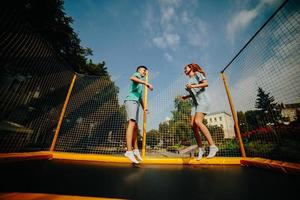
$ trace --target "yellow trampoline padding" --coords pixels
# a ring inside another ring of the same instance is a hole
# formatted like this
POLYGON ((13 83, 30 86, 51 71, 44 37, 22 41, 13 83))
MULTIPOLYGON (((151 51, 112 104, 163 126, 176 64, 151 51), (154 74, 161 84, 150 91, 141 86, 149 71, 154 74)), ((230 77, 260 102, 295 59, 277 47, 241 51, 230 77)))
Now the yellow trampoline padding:
MULTIPOLYGON (((233 165, 233 164, 240 165, 240 163, 241 157, 217 157, 209 159, 205 158, 203 158, 199 161, 198 161, 194 158, 158 158, 144 157, 142 161, 139 163, 144 164, 197 164, 222 164, 222 165, 226 164, 233 165)), ((124 156, 111 156, 107 155, 87 154, 68 153, 60 152, 53 152, 53 158, 56 159, 62 159, 88 161, 96 161, 100 162, 117 163, 131 163, 129 159, 124 156)))
POLYGON ((292 163, 288 162, 280 161, 273 160, 261 158, 242 158, 241 160, 241 164, 244 165, 251 166, 260 167, 273 170, 280 170, 286 173, 300 173, 300 164, 296 163, 292 163))

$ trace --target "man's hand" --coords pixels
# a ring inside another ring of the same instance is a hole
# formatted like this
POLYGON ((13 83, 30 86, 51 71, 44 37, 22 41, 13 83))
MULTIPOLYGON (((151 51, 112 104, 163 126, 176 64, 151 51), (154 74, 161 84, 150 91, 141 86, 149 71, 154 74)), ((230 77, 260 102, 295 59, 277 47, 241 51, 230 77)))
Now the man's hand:
POLYGON ((147 83, 146 82, 146 86, 152 91, 153 90, 153 86, 151 84, 147 83))
POLYGON ((149 113, 148 108, 144 108, 144 112, 146 112, 148 114, 149 113))

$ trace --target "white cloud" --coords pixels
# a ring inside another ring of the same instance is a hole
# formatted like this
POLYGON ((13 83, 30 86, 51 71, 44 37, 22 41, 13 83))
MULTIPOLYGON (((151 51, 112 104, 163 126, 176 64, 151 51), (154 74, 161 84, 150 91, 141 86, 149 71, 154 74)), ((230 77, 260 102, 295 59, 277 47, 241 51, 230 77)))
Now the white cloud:
POLYGON ((277 4, 282 0, 260 0, 260 1, 254 9, 250 9, 250 10, 245 9, 233 14, 230 20, 227 25, 227 36, 231 42, 233 42, 236 34, 237 32, 241 31, 251 23, 262 11, 266 6, 271 5, 277 4))
POLYGON ((181 0, 159 0, 159 3, 162 5, 168 6, 169 5, 177 7, 178 6, 181 4, 181 0))
POLYGON ((179 44, 180 38, 180 36, 176 34, 166 34, 165 37, 165 39, 167 43, 170 47, 174 47, 179 44))
POLYGON ((150 79, 148 80, 152 82, 154 80, 158 77, 159 77, 160 73, 159 71, 156 71, 149 74, 149 76, 150 79))
POLYGON ((167 122, 171 120, 171 118, 169 117, 165 117, 165 122, 167 122))
POLYGON ((121 77, 123 76, 120 74, 117 75, 112 75, 111 77, 112 81, 116 82, 114 81, 116 81, 121 77))
POLYGON ((188 43, 193 46, 199 46, 204 47, 202 46, 207 46, 209 40, 207 36, 207 26, 205 22, 204 22, 200 19, 195 19, 191 22, 192 24, 190 30, 186 33, 187 35, 188 43))
POLYGON ((147 19, 143 20, 143 24, 142 22, 143 25, 146 29, 147 30, 150 32, 155 32, 154 28, 156 16, 155 18, 155 12, 154 12, 152 7, 151 6, 147 6, 146 13, 145 12, 146 18, 147 19))
POLYGON ((167 46, 166 42, 163 37, 156 37, 152 39, 152 40, 155 46, 156 45, 158 47, 159 47, 163 48, 167 46))
POLYGON ((164 34, 164 35, 157 37, 153 38, 153 42, 157 47, 164 48, 169 47, 174 48, 179 44, 180 40, 180 36, 176 34, 164 34))
POLYGON ((168 52, 164 53, 164 55, 167 61, 172 62, 173 61, 173 57, 168 53, 166 53, 168 52))
POLYGON ((191 20, 188 15, 188 12, 187 11, 183 11, 181 15, 181 22, 184 24, 188 24, 191 20))
POLYGON ((233 41, 234 38, 237 31, 245 28, 258 14, 257 10, 255 9, 253 10, 244 10, 236 14, 233 18, 228 24, 227 26, 227 30, 228 36, 231 41, 233 41))
MULTIPOLYGON (((174 100, 176 96, 186 94, 186 90, 185 92, 183 85, 184 86, 187 80, 186 76, 179 76, 178 78, 173 80, 173 81, 167 83, 167 85, 161 90, 154 93, 154 96, 149 98, 148 101, 148 107, 151 114, 151 117, 148 118, 148 122, 149 128, 158 128, 158 124, 163 120, 164 120, 166 115, 170 114, 170 113, 174 108, 173 109, 174 100)), ((160 74, 162 75, 156 78, 164 79, 164 74, 160 74)))
POLYGON ((258 5, 266 5, 277 4, 283 1, 279 0, 260 0, 260 4, 258 5))
POLYGON ((253 72, 252 75, 244 78, 239 81, 238 84, 233 85, 232 89, 232 94, 234 101, 235 105, 235 109, 240 111, 242 110, 244 111, 253 109, 255 105, 257 90, 257 76, 256 72, 253 72))
POLYGON ((207 78, 209 86, 208 85, 207 92, 209 97, 210 103, 210 113, 214 112, 225 111, 230 112, 230 109, 226 95, 223 83, 219 75, 220 74, 218 74, 210 76, 211 75, 207 75, 207 78))
POLYGON ((152 4, 148 4, 146 14, 146 18, 143 23, 148 31, 147 33, 151 39, 150 38, 150 43, 155 46, 159 48, 175 51, 179 50, 178 49, 179 45, 183 44, 187 48, 191 45, 195 47, 202 47, 206 45, 209 41, 207 33, 207 26, 205 22, 196 16, 197 1, 190 1, 187 3, 183 4, 183 2, 179 0, 159 0, 157 5, 152 4))
POLYGON ((287 104, 294 103, 299 103, 300 92, 299 88, 300 82, 300 78, 299 57, 300 47, 296 41, 300 41, 300 35, 299 31, 293 31, 295 30, 299 30, 300 26, 299 23, 295 23, 300 16, 299 14, 295 13, 289 15, 289 18, 285 19, 281 24, 268 30, 268 34, 259 34, 256 38, 260 43, 260 47, 259 51, 252 46, 253 53, 248 51, 245 54, 250 54, 249 59, 243 59, 239 67, 244 68, 235 75, 236 80, 232 85, 232 93, 236 109, 246 111, 246 110, 255 109, 255 103, 258 87, 261 87, 265 91, 275 98, 275 102, 287 104), (272 36, 273 45, 266 42, 264 42, 272 36))
POLYGON ((168 23, 174 16, 174 12, 175 14, 174 8, 170 7, 169 7, 165 9, 162 9, 162 14, 161 19, 162 23, 168 23))

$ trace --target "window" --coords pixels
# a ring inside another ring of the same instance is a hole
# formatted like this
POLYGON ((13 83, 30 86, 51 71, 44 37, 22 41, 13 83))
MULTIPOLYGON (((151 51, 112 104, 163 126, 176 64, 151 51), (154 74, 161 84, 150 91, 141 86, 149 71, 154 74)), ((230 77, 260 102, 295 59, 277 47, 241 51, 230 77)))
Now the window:
POLYGON ((219 117, 219 120, 222 121, 222 117, 219 117))

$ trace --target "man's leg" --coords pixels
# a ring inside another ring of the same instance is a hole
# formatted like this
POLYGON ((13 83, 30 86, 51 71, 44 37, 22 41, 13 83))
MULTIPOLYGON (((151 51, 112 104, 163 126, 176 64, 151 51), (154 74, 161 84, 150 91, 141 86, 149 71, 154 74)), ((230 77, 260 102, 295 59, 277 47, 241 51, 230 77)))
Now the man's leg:
POLYGON ((127 150, 125 154, 125 156, 129 158, 133 163, 139 163, 134 156, 134 154, 132 148, 132 144, 134 132, 136 122, 133 120, 129 120, 128 122, 128 126, 126 132, 126 136, 127 150))

